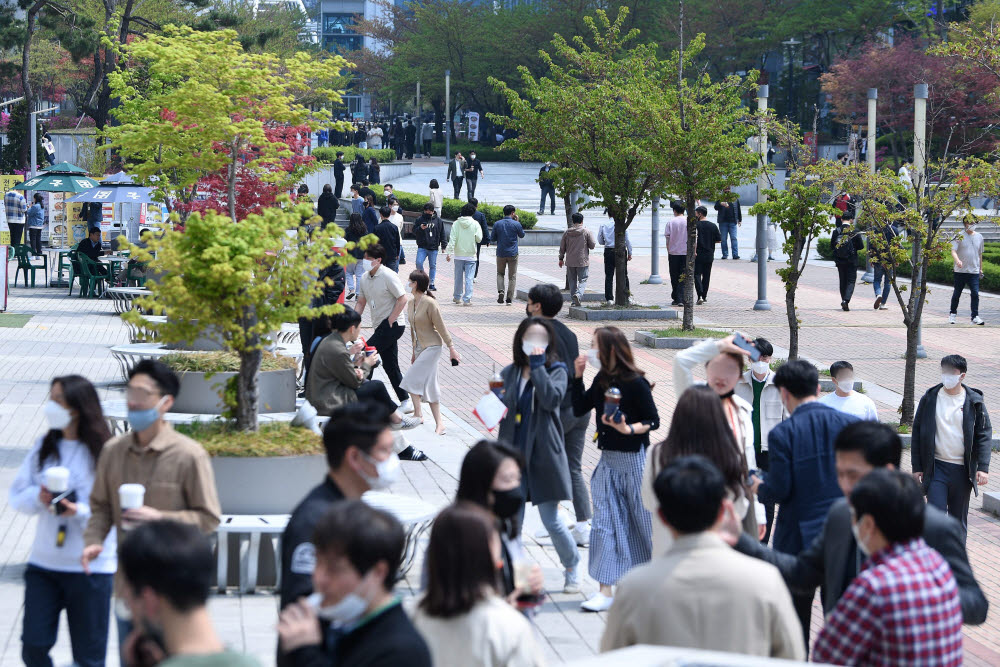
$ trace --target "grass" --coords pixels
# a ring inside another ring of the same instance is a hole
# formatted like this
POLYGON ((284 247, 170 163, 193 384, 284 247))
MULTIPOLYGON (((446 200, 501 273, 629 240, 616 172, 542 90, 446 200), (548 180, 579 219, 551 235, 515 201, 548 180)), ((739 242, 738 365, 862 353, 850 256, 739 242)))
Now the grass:
POLYGON ((244 458, 289 456, 323 454, 324 449, 321 437, 309 429, 292 426, 286 423, 273 423, 261 425, 257 432, 236 431, 231 422, 220 420, 175 425, 175 430, 201 443, 211 457, 240 457, 244 458))
MULTIPOLYGON (((160 360, 176 372, 200 372, 211 373, 238 372, 240 367, 239 357, 233 352, 215 352, 170 354, 163 356, 160 360)), ((261 364, 261 372, 288 369, 297 369, 297 362, 293 357, 279 356, 265 351, 261 364)))
POLYGON ((897 422, 886 422, 884 423, 894 429, 897 433, 904 434, 910 434, 912 431, 912 426, 903 424, 902 425, 897 422))
POLYGON ((22 328, 33 316, 29 314, 7 313, 0 313, 0 328, 22 328))
POLYGON ((652 332, 655 336, 660 337, 672 338, 676 337, 689 338, 716 338, 720 339, 730 335, 728 332, 711 329, 699 328, 695 328, 691 330, 684 330, 680 328, 672 327, 664 329, 653 329, 652 332))
POLYGON ((591 310, 660 310, 662 306, 656 305, 646 305, 632 304, 624 306, 608 305, 605 303, 585 302, 582 307, 591 310))

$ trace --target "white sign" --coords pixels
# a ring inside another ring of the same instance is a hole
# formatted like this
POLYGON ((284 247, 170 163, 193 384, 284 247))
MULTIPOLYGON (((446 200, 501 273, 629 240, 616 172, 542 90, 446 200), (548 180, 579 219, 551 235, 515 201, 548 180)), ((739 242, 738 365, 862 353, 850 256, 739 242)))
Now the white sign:
POLYGON ((0 312, 6 312, 8 301, 8 284, 7 267, 8 245, 0 245, 0 253, 4 260, 5 261, 0 262, 0 285, 2 285, 2 291, 0 291, 0 312))
POLYGON ((468 117, 469 126, 468 137, 471 142, 478 142, 480 130, 480 117, 478 112, 469 112, 468 117))

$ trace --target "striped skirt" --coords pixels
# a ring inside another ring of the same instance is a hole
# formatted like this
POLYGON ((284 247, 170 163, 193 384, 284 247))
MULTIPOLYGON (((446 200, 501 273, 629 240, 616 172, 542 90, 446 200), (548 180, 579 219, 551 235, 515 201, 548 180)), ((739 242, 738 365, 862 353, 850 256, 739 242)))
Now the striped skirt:
POLYGON ((651 514, 642 506, 641 491, 645 454, 645 448, 637 452, 603 451, 591 479, 591 490, 594 510, 590 537, 589 558, 589 575, 601 584, 613 585, 632 568, 649 561, 651 557, 651 514))

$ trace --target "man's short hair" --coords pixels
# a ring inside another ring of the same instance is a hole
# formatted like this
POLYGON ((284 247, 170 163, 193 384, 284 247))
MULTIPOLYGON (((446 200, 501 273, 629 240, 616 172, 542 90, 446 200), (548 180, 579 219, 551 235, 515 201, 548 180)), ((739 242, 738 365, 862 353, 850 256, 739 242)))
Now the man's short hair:
POLYGON ((879 529, 890 543, 904 543, 921 536, 923 532, 926 505, 921 487, 911 475, 900 471, 881 468, 873 471, 859 480, 850 495, 849 500, 857 521, 865 515, 871 516, 879 529))
POLYGON ((102 228, 98 227, 90 227, 88 231, 88 236, 96 233, 100 233, 102 228))
POLYGON ((361 185, 357 183, 355 183, 351 185, 349 189, 353 191, 357 192, 360 194, 361 185))
POLYGON ((468 202, 478 209, 479 201, 478 199, 474 197, 470 197, 468 201, 468 202))
POLYGON ((573 213, 571 217, 573 224, 582 224, 584 220, 583 214, 577 212, 573 213))
POLYGON ((695 208, 695 212, 702 215, 702 216, 706 216, 708 215, 708 211, 706 207, 704 206, 699 206, 695 208))
POLYGON ((855 213, 850 209, 846 209, 848 210, 843 211, 841 215, 841 220, 853 220, 855 217, 855 213))
POLYGON ((393 189, 393 185, 390 183, 385 183, 387 184, 383 184, 383 189, 387 188, 392 189, 393 189))
POLYGON ((382 219, 387 219, 390 217, 392 213, 391 209, 388 205, 384 205, 379 208, 379 213, 382 219))
POLYGON ((342 151, 337 151, 335 156, 339 158, 344 156, 344 152, 342 151))
POLYGON ((340 332, 344 332, 348 330, 352 327, 360 324, 362 320, 361 315, 355 310, 349 306, 345 306, 344 310, 340 313, 330 316, 330 328, 335 331, 340 332))
POLYGON ((177 396, 180 388, 180 383, 176 374, 170 368, 160 361, 152 359, 144 359, 136 363, 129 372, 128 377, 130 380, 137 375, 141 374, 149 376, 153 381, 162 395, 177 396))
POLYGON ((364 577, 378 562, 385 561, 389 567, 382 585, 386 591, 391 590, 395 582, 405 543, 405 533, 399 522, 391 514, 374 508, 360 500, 343 500, 334 503, 316 524, 312 540, 318 557, 329 556, 344 556, 360 575, 364 577))
POLYGON ((842 361, 837 361, 832 364, 829 369, 831 378, 835 380, 841 371, 846 370, 854 371, 853 365, 849 361, 840 360, 842 361))
POLYGON ((426 211, 435 211, 435 207, 433 203, 428 201, 423 206, 423 210, 426 211))
POLYGON ((476 207, 470 202, 465 204, 464 204, 461 210, 461 216, 471 217, 476 211, 476 207))
POLYGON ((372 259, 379 259, 384 261, 386 257, 386 252, 384 247, 381 244, 377 243, 376 244, 368 246, 365 251, 366 256, 372 259))
POLYGON ((504 206, 503 211, 503 216, 508 217, 516 211, 516 207, 509 204, 504 206))
POLYGON ((816 395, 818 390, 818 371, 814 365, 802 359, 795 359, 787 362, 780 366, 776 372, 773 383, 776 387, 785 389, 795 398, 800 399, 816 395))
POLYGON ((772 357, 773 353, 773 346, 768 340, 762 337, 758 337, 753 341, 755 346, 762 356, 772 357))
POLYGON ((119 564, 125 579, 136 594, 147 588, 166 599, 178 612, 187 612, 205 605, 215 573, 215 565, 212 548, 209 540, 196 526, 171 520, 156 520, 142 523, 127 533, 118 553, 119 564))
POLYGON ((684 204, 677 200, 673 200, 670 205, 675 214, 679 215, 684 213, 686 209, 684 204))
POLYGON ((529 290, 528 295, 529 300, 540 305, 542 315, 546 317, 555 317, 562 308, 564 301, 561 293, 559 289, 556 285, 549 283, 540 283, 535 285, 529 290))
POLYGON ((367 455, 372 450, 381 434, 390 427, 389 412, 383 405, 373 402, 360 401, 345 404, 333 410, 323 432, 323 441, 329 468, 334 469, 339 468, 349 447, 354 446, 367 455))
POLYGON ((857 452, 861 453, 866 462, 874 467, 879 468, 891 465, 898 469, 901 464, 902 443, 898 434, 888 425, 871 421, 858 421, 849 424, 842 429, 837 436, 834 443, 834 449, 838 452, 857 452))
POLYGON ((967 361, 964 357, 956 354, 951 354, 942 358, 940 364, 942 368, 948 368, 956 370, 963 374, 966 373, 968 368, 967 361))
POLYGON ((717 520, 722 501, 726 494, 726 483, 721 471, 708 459, 702 455, 681 456, 666 466, 657 476, 653 486, 662 516, 675 530, 683 534, 700 533, 711 527, 717 520))

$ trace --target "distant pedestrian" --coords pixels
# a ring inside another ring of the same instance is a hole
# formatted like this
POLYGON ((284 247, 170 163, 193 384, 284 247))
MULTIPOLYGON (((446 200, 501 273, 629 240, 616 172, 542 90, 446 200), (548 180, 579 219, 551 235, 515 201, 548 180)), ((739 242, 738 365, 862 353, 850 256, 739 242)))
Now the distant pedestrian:
POLYGON ((364 198, 364 206, 362 212, 362 217, 368 231, 368 233, 374 233, 375 227, 380 223, 379 209, 375 204, 374 197, 367 194, 364 198))
POLYGON ((371 149, 381 149, 382 147, 383 131, 379 125, 375 124, 369 128, 367 133, 368 143, 368 147, 371 149))
POLYGON ((351 214, 363 215, 364 207, 364 201, 360 196, 360 184, 355 183, 350 186, 351 210, 351 214))
POLYGON ((687 255, 687 242, 688 230, 684 204, 676 200, 671 202, 671 208, 674 215, 667 223, 664 233, 668 255, 668 264, 671 287, 671 306, 683 306, 685 288, 684 284, 687 255))
POLYGON ((879 422, 876 405, 872 399, 854 390, 855 379, 853 366, 848 361, 836 361, 829 367, 830 374, 835 386, 835 391, 824 396, 820 402, 846 414, 852 415, 860 420, 879 422))
POLYGON ((470 202, 475 199, 475 192, 478 182, 479 177, 485 177, 485 173, 483 169, 480 161, 476 156, 475 150, 472 150, 466 163, 466 167, 464 171, 466 182, 467 195, 470 202))
POLYGON ((872 230, 870 234, 880 235, 880 241, 874 244, 869 241, 868 248, 874 273, 873 287, 875 295, 874 309, 887 310, 887 303, 892 286, 893 268, 891 262, 882 261, 890 251, 897 233, 892 225, 886 224, 879 230, 872 230))
POLYGON ((8 226, 10 230, 11 244, 14 246, 20 245, 23 233, 28 206, 24 197, 18 190, 12 189, 5 194, 4 199, 6 218, 8 226))
POLYGON ((446 261, 450 262, 453 253, 455 257, 455 275, 453 301, 457 304, 461 302, 463 306, 471 306, 476 258, 475 254, 477 246, 482 241, 482 230, 478 222, 474 218, 475 208, 472 204, 468 203, 462 207, 461 215, 453 224, 450 234, 450 238, 446 247, 446 261))
POLYGON ((363 181, 367 179, 368 173, 368 168, 363 157, 359 151, 355 156, 355 160, 351 163, 352 181, 360 185, 363 181))
MULTIPOLYGON (((33 204, 28 208, 26 216, 26 223, 30 246, 34 255, 41 256, 41 237, 42 231, 45 225, 45 216, 42 195, 36 192, 33 196, 33 204)), ((976 296, 978 299, 978 290, 976 296)))
POLYGON ((425 202, 422 215, 414 221, 413 232, 417 246, 416 267, 419 271, 423 271, 425 258, 429 263, 429 291, 436 291, 435 282, 437 257, 440 250, 444 250, 447 245, 447 240, 444 230, 443 222, 436 213, 432 202, 425 202))
POLYGON ((853 213, 849 210, 843 213, 843 221, 841 226, 833 231, 831 238, 831 246, 833 250, 834 261, 838 271, 841 306, 844 311, 849 311, 849 304, 852 298, 856 283, 859 262, 858 251, 864 249, 864 243, 860 234, 853 231, 853 213))
POLYGON ((540 215, 544 214, 546 197, 549 196, 551 203, 551 214, 554 215, 555 211, 555 189, 553 180, 547 174, 558 166, 547 160, 541 168, 539 172, 538 181, 541 193, 541 197, 538 214, 540 215))
POLYGON ((337 151, 336 158, 334 162, 334 174, 335 178, 334 195, 339 201, 343 193, 344 175, 346 168, 343 161, 344 154, 343 151, 337 151))
POLYGON ((363 124, 359 124, 354 133, 354 143, 358 148, 363 149, 367 148, 367 132, 363 124))
POLYGON ((737 228, 741 226, 742 220, 741 204, 738 196, 730 200, 731 188, 727 185, 723 190, 723 199, 716 203, 714 207, 718 213, 717 220, 722 238, 721 243, 722 259, 727 259, 729 254, 728 241, 732 246, 732 259, 739 260, 739 251, 737 233, 737 228))
POLYGON ((370 159, 368 165, 368 179, 371 184, 380 184, 380 166, 377 158, 373 156, 370 159))
POLYGON ((449 163, 446 178, 452 182, 454 199, 459 199, 461 194, 463 181, 465 176, 465 170, 467 165, 460 151, 456 151, 454 158, 449 163))
POLYGON ((484 213, 478 210, 479 202, 475 197, 471 197, 469 201, 476 209, 472 216, 480 226, 482 234, 481 240, 477 243, 476 252, 476 262, 474 274, 474 281, 478 279, 479 263, 481 248, 484 245, 489 245, 490 239, 488 224, 484 213))
POLYGON ((514 206, 507 204, 503 210, 504 217, 494 223, 492 234, 492 239, 496 247, 498 305, 505 301, 509 307, 515 295, 519 246, 519 238, 524 238, 525 234, 524 229, 520 222, 514 206))
POLYGON ((406 159, 412 159, 415 151, 416 129, 412 120, 408 120, 404 132, 405 139, 406 159))
POLYGON ((580 306, 585 292, 589 271, 589 251, 595 248, 596 242, 592 233, 583 226, 584 216, 579 213, 572 213, 572 226, 564 232, 561 241, 559 251, 559 268, 566 266, 570 294, 573 306, 580 306))
POLYGON ((322 219, 321 228, 325 229, 327 225, 335 220, 336 214, 339 207, 339 202, 333 193, 333 189, 330 184, 325 184, 317 202, 317 213, 322 219))
POLYGON ((717 226, 707 219, 707 207, 700 206, 695 209, 697 220, 697 236, 696 253, 694 269, 694 284, 699 306, 707 301, 707 293, 709 289, 715 249, 716 244, 720 243, 722 239, 720 232, 717 226))
POLYGON ((392 146, 395 150, 397 159, 402 159, 405 148, 405 129, 401 119, 397 118, 392 129, 392 146))
MULTIPOLYGON (((601 225, 598 233, 597 242, 604 246, 605 301, 609 304, 614 304, 614 295, 613 288, 616 269, 615 222, 610 220, 601 225)), ((633 247, 626 229, 625 236, 626 254, 626 262, 631 261, 633 252, 633 247)), ((631 295, 629 280, 626 266, 625 280, 626 284, 626 294, 631 295)))
POLYGON ((846 213, 850 213, 849 220, 854 220, 856 213, 856 205, 854 200, 849 193, 845 191, 841 191, 834 200, 833 207, 843 212, 839 215, 835 215, 835 226, 839 229, 843 223, 846 213))
POLYGON ((431 179, 429 185, 429 201, 433 206, 436 215, 440 218, 442 214, 443 206, 443 194, 437 179, 431 179))
POLYGON ((388 206, 384 205, 379 208, 380 221, 372 231, 379 239, 378 243, 385 249, 386 254, 385 267, 399 273, 399 256, 401 244, 401 239, 399 228, 391 221, 392 209, 388 206))
POLYGON ((328 132, 325 128, 321 128, 316 132, 317 138, 318 147, 325 147, 328 139, 328 132))
POLYGON ((431 148, 434 132, 434 125, 431 123, 423 123, 421 130, 421 136, 423 147, 423 155, 428 158, 431 156, 431 148))
POLYGON ((979 295, 980 281, 983 276, 983 265, 984 237, 976 231, 977 223, 971 215, 967 215, 964 221, 964 233, 960 234, 952 242, 951 253, 954 264, 953 281, 954 285, 950 308, 949 323, 954 324, 956 320, 959 301, 964 288, 968 285, 970 292, 971 320, 974 325, 984 325, 985 323, 979 315, 979 295))
POLYGON ((369 233, 359 213, 351 213, 345 235, 345 240, 357 244, 350 252, 353 261, 345 267, 347 296, 347 301, 355 298, 360 285, 361 278, 364 271, 363 265, 364 251, 357 245, 361 238, 369 233))

